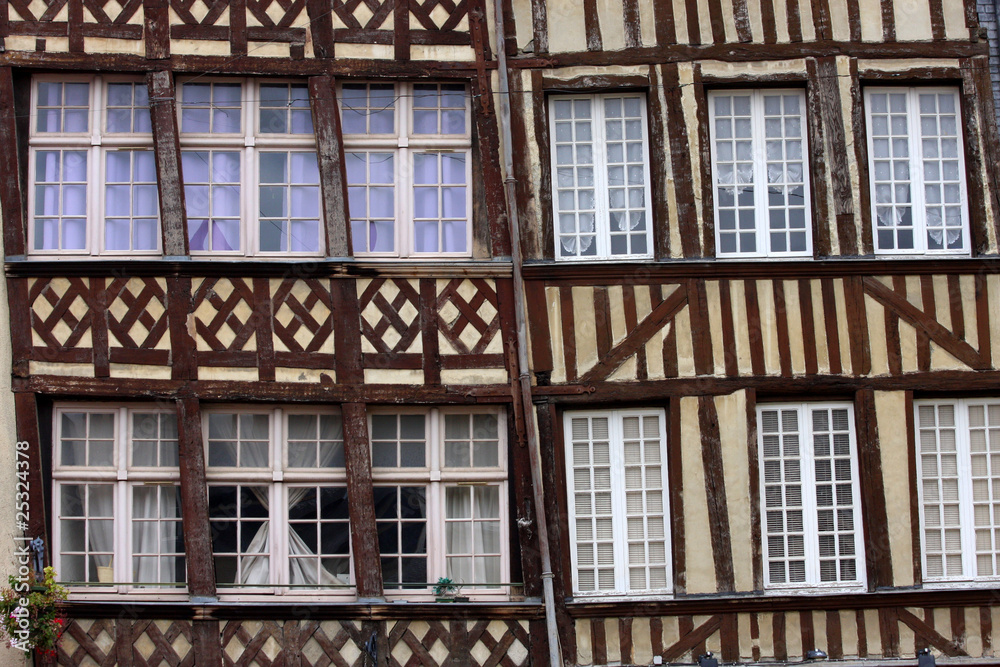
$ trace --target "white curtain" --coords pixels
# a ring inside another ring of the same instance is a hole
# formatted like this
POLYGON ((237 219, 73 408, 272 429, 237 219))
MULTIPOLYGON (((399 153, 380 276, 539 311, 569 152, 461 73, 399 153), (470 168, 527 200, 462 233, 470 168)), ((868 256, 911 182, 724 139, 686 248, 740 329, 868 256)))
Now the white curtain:
POLYGON ((92 556, 96 566, 111 566, 114 549, 114 486, 109 484, 88 485, 88 548, 91 553, 96 555, 92 556))
MULTIPOLYGON (((321 561, 318 573, 314 565, 314 559, 308 558, 290 558, 290 584, 297 585, 330 586, 349 583, 346 576, 342 578, 332 573, 323 566, 321 561)), ((306 542, 290 527, 288 532, 289 540, 289 556, 310 556, 315 554, 306 542)), ((301 502, 314 487, 298 487, 288 489, 288 502, 289 514, 301 502)), ((342 525, 346 531, 348 527, 346 522, 342 525)), ((309 502, 316 502, 311 498, 309 502)), ((330 463, 328 459, 326 466, 330 463)))
POLYGON ((172 554, 176 552, 179 527, 179 521, 171 520, 180 518, 178 503, 178 487, 136 486, 133 490, 133 583, 164 583, 177 581, 176 556, 162 553, 172 554))
POLYGON ((459 583, 481 585, 501 582, 500 556, 499 487, 495 486, 478 487, 450 487, 446 489, 446 516, 449 520, 458 519, 447 523, 446 538, 446 551, 448 555, 448 577, 459 583))

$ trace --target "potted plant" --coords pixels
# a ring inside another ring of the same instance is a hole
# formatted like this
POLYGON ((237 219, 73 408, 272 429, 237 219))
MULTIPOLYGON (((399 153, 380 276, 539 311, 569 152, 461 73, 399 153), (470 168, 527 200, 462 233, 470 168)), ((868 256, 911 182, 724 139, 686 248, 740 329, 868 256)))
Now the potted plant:
POLYGON ((7 646, 25 651, 32 650, 39 659, 35 664, 45 664, 56 655, 56 647, 65 627, 62 604, 68 598, 68 590, 56 582, 55 568, 45 567, 43 579, 39 581, 33 573, 27 581, 12 575, 8 579, 9 587, 0 591, 0 628, 7 639, 7 646))
POLYGON ((465 602, 470 599, 466 596, 460 596, 456 594, 462 589, 462 584, 458 583, 447 577, 440 577, 433 589, 437 602, 465 602))

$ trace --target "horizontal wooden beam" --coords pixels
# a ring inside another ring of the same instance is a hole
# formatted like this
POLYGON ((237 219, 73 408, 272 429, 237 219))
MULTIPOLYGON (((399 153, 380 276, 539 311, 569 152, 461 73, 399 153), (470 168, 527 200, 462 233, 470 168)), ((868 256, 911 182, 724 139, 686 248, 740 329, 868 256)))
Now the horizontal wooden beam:
POLYGON ((880 43, 876 42, 845 42, 825 40, 821 41, 769 44, 740 44, 728 43, 698 46, 673 44, 612 51, 584 51, 563 53, 541 57, 530 56, 508 59, 509 66, 521 69, 540 69, 570 66, 602 66, 655 64, 704 60, 716 60, 726 62, 738 62, 780 60, 811 57, 825 57, 839 55, 868 59, 893 58, 961 58, 988 54, 988 42, 953 41, 880 43))
POLYGON ((733 261, 725 260, 645 262, 641 264, 614 263, 606 264, 527 263, 523 269, 525 280, 544 280, 551 285, 589 285, 629 283, 634 285, 676 282, 690 278, 717 279, 793 279, 856 276, 985 274, 1000 273, 1000 262, 996 256, 977 258, 889 260, 880 257, 785 261, 733 261))
POLYGON ((235 262, 216 259, 184 261, 160 260, 141 261, 136 259, 122 260, 103 258, 99 261, 75 261, 64 259, 45 261, 7 261, 6 272, 8 276, 49 278, 53 276, 68 277, 86 276, 119 278, 173 276, 202 277, 289 278, 354 277, 358 278, 389 277, 418 278, 457 278, 510 277, 513 268, 509 261, 458 261, 438 262, 388 261, 383 262, 344 260, 330 261, 317 257, 312 259, 288 262, 268 261, 256 258, 250 263, 243 257, 235 262))
POLYGON ((15 379, 14 391, 60 396, 121 399, 126 396, 137 401, 161 398, 168 399, 195 397, 202 400, 341 403, 352 402, 374 403, 449 404, 461 405, 509 403, 511 399, 510 384, 472 385, 443 385, 431 386, 413 385, 306 383, 233 381, 195 381, 117 378, 87 378, 37 375, 27 379, 15 379))

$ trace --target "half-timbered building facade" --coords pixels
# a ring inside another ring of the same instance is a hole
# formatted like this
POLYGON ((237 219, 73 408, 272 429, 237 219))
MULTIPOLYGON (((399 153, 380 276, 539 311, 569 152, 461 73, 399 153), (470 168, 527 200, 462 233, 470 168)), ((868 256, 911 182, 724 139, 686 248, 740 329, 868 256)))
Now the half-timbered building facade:
POLYGON ((973 0, 503 0, 499 8, 484 0, 4 0, 0 18, 0 186, 17 439, 28 444, 29 536, 45 538, 46 557, 73 592, 56 662, 66 665, 378 665, 409 667, 692 663, 711 650, 724 662, 800 662, 812 657, 891 664, 929 647, 941 662, 994 663, 1000 624, 1000 272, 1000 154, 986 37, 973 0), (439 577, 461 582, 462 603, 435 601, 439 577))

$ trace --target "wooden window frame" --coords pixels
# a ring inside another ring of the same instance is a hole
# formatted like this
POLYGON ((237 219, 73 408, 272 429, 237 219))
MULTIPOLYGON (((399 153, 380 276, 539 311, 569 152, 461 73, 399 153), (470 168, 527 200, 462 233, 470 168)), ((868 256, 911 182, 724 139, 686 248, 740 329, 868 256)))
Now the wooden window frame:
POLYGON ((804 402, 800 403, 758 403, 756 407, 758 473, 760 506, 761 553, 763 577, 765 592, 773 594, 854 592, 867 590, 867 572, 860 478, 858 464, 858 442, 854 406, 845 402, 804 402), (816 487, 812 423, 810 418, 812 409, 843 409, 848 411, 850 443, 851 481, 853 504, 854 550, 856 577, 855 581, 820 582, 819 565, 816 487), (765 471, 763 413, 775 410, 795 410, 798 414, 798 423, 801 499, 803 518, 805 582, 772 583, 768 562, 768 541, 766 491, 767 481, 765 471))
MULTIPOLYGON (((985 397, 981 398, 932 399, 913 401, 915 438, 917 504, 919 515, 922 578, 924 586, 948 588, 956 585, 993 587, 1000 579, 1000 565, 997 574, 992 576, 976 574, 976 538, 972 489, 969 409, 975 405, 990 406, 1000 405, 1000 399, 985 397), (955 407, 955 419, 956 451, 958 462, 956 474, 958 480, 961 546, 963 574, 956 576, 945 575, 934 577, 928 575, 925 541, 926 515, 924 502, 923 467, 920 439, 920 407, 933 407, 936 413, 939 408, 948 405, 955 407)), ((994 560, 1000 559, 1000 548, 995 548, 994 560)), ((993 481, 1000 479, 1000 474, 993 474, 993 481)))
POLYGON ((874 254, 881 256, 969 257, 972 253, 970 198, 967 177, 966 137, 962 126, 964 121, 962 92, 960 86, 939 85, 927 84, 901 87, 872 85, 864 87, 864 112, 868 159, 867 165, 869 186, 871 194, 871 229, 874 254), (958 175, 959 196, 961 201, 963 248, 954 250, 944 249, 927 249, 927 222, 925 204, 923 154, 919 122, 919 94, 924 93, 939 93, 952 92, 955 104, 958 175), (880 249, 878 241, 878 208, 876 184, 875 162, 871 95, 876 94, 905 92, 907 99, 907 133, 909 160, 911 216, 914 236, 912 249, 880 249))
POLYGON ((187 596, 186 581, 176 582, 176 586, 162 585, 144 585, 132 582, 133 526, 132 488, 141 485, 150 485, 156 488, 166 485, 176 486, 179 493, 180 475, 179 467, 153 467, 137 466, 132 464, 133 414, 176 415, 174 411, 147 404, 57 403, 53 408, 52 489, 53 508, 52 545, 52 561, 56 571, 61 573, 62 540, 60 518, 61 514, 60 491, 64 485, 91 484, 105 484, 113 487, 113 582, 103 585, 99 582, 68 586, 74 595, 84 595, 88 600, 127 595, 131 597, 182 598, 187 596), (108 414, 113 416, 113 464, 109 466, 72 466, 61 463, 59 444, 62 436, 61 415, 66 413, 108 414))
MULTIPOLYGON (((317 193, 316 202, 318 220, 315 251, 261 251, 260 232, 260 199, 261 183, 260 155, 269 152, 291 154, 300 153, 317 155, 317 174, 319 174, 318 151, 315 127, 313 133, 270 133, 260 131, 261 101, 261 86, 268 84, 288 84, 307 85, 304 80, 256 78, 197 77, 178 79, 176 86, 178 135, 182 162, 184 154, 196 152, 230 152, 239 154, 240 174, 238 182, 240 189, 239 235, 240 247, 236 250, 189 250, 191 257, 258 257, 264 259, 288 259, 322 257, 326 251, 326 223, 323 213, 321 186, 322 176, 318 176, 316 184, 306 184, 315 188, 317 193), (240 133, 200 132, 184 131, 183 121, 185 84, 213 84, 217 83, 241 85, 240 106, 241 116, 240 133)), ((188 205, 188 230, 189 240, 191 222, 190 201, 188 205)), ((209 165, 210 176, 214 168, 209 165)), ((190 184, 186 178, 184 185, 190 184)))
MULTIPOLYGON (((392 184, 394 192, 394 249, 390 251, 351 250, 357 260, 407 259, 412 260, 466 259, 472 257, 475 240, 473 225, 473 170, 473 121, 470 87, 465 81, 396 82, 371 80, 371 81, 338 81, 337 89, 341 116, 348 112, 343 102, 343 85, 393 84, 394 88, 394 130, 392 134, 350 133, 343 129, 343 160, 346 164, 348 153, 389 153, 394 155, 394 180, 392 184), (415 247, 414 212, 414 159, 417 154, 443 154, 460 153, 465 156, 466 220, 465 235, 466 249, 461 252, 416 252, 415 247), (415 83, 442 84, 465 84, 465 134, 417 134, 412 131, 414 87, 415 83)), ((346 187, 349 192, 351 185, 344 167, 346 187)), ((352 219, 346 223, 351 225, 362 218, 354 218, 352 212, 352 219)), ((354 239, 355 249, 359 240, 354 239)))
POLYGON ((158 200, 156 220, 155 248, 147 250, 107 250, 105 223, 106 196, 105 191, 106 156, 113 151, 153 151, 153 133, 125 132, 111 132, 107 130, 108 83, 131 83, 146 86, 145 81, 133 76, 108 74, 96 75, 74 74, 39 74, 31 77, 29 138, 28 143, 28 258, 35 259, 111 257, 159 257, 162 253, 161 225, 158 200), (86 177, 85 240, 83 249, 63 249, 61 222, 59 249, 36 248, 36 215, 37 181, 36 160, 39 151, 71 151, 87 153, 86 177), (84 132, 42 132, 38 131, 39 83, 89 83, 88 129, 84 132))
POLYGON ((573 596, 582 598, 671 597, 673 593, 673 566, 671 530, 670 484, 668 470, 668 435, 665 410, 657 408, 638 408, 613 410, 576 410, 563 412, 563 425, 567 489, 567 515, 573 596), (605 415, 609 420, 612 528, 614 536, 614 590, 581 591, 579 581, 576 516, 574 498, 574 464, 572 448, 572 418, 577 417, 595 418, 605 415), (627 524, 622 423, 626 417, 657 417, 660 437, 660 454, 663 531, 664 529, 665 575, 667 586, 661 589, 629 589, 629 573, 627 524))

